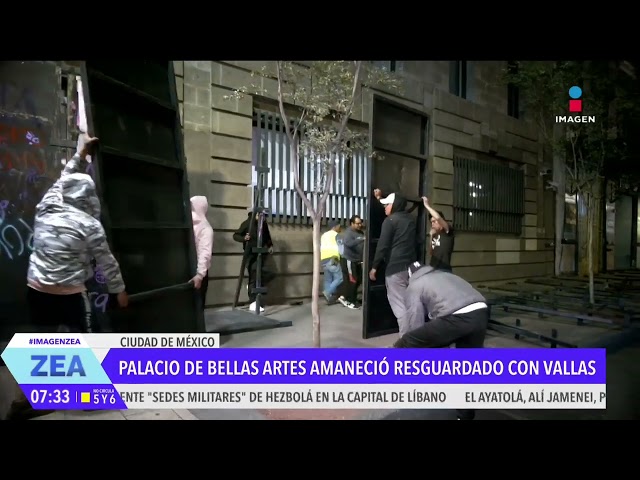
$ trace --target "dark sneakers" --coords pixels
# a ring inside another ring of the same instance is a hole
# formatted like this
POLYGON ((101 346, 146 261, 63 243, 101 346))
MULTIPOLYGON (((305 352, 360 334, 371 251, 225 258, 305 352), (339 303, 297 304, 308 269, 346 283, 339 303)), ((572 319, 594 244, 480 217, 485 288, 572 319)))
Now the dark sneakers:
POLYGON ((358 307, 352 303, 347 300, 346 299, 344 296, 340 296, 337 300, 345 307, 351 309, 357 309, 358 307))
POLYGON ((327 297, 326 296, 327 305, 335 305, 338 301, 337 297, 336 295, 332 295, 327 297))
POLYGON ((326 292, 323 292, 323 296, 324 296, 328 305, 334 305, 339 303, 345 307, 352 309, 358 309, 359 307, 352 303, 346 300, 344 296, 333 295, 329 296, 326 292))

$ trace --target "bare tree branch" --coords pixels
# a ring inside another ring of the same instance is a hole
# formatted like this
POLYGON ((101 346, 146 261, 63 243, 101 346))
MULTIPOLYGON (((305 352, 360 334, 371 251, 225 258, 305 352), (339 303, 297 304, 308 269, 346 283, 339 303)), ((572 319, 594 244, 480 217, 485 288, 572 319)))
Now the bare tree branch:
POLYGON ((316 211, 314 207, 307 197, 300 184, 299 171, 299 149, 296 141, 298 137, 298 128, 291 133, 289 121, 284 105, 283 90, 283 85, 282 62, 277 60, 276 64, 277 68, 278 92, 278 101, 281 117, 284 123, 284 129, 290 144, 290 152, 293 160, 292 164, 292 168, 294 176, 294 187, 308 211, 312 219, 316 217, 316 211))
MULTIPOLYGON (((325 215, 326 207, 337 173, 337 159, 347 158, 355 151, 368 151, 370 147, 360 134, 349 129, 349 120, 352 115, 358 90, 365 82, 372 87, 385 85, 392 89, 401 87, 388 73, 375 69, 367 70, 369 77, 363 80, 363 61, 314 61, 306 76, 301 76, 291 62, 276 61, 278 111, 283 122, 291 156, 294 189, 312 220, 313 266, 311 301, 314 346, 320 347, 320 315, 317 298, 321 296, 320 255, 321 222, 325 215), (312 192, 305 192, 301 184, 300 169, 303 162, 311 164, 316 185, 312 192), (286 108, 287 101, 302 110, 293 120, 293 114, 288 114, 286 108)), ((239 98, 248 91, 244 86, 225 98, 239 98)))
MULTIPOLYGON (((358 87, 360 86, 360 76, 362 64, 361 60, 356 62, 356 63, 352 89, 350 100, 346 111, 343 115, 340 127, 336 136, 334 151, 336 154, 339 148, 346 128, 352 114, 353 108, 358 87)), ((336 164, 336 159, 334 155, 329 158, 330 166, 327 175, 325 187, 320 202, 323 208, 330 193, 331 187, 331 183, 335 174, 336 164)))

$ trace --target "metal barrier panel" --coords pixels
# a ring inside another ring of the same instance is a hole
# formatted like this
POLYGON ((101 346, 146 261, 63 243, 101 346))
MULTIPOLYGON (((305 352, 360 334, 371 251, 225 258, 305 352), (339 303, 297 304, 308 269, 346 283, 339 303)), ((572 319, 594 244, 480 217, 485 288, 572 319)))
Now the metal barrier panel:
MULTIPOLYGON (((381 99, 375 99, 373 106, 373 115, 372 138, 373 148, 378 154, 375 158, 370 160, 366 170, 369 174, 368 184, 370 188, 366 216, 366 243, 363 277, 363 338, 370 338, 398 332, 398 322, 389 304, 385 282, 385 262, 378 267, 375 281, 371 281, 368 276, 380 236, 382 225, 386 217, 384 207, 373 195, 373 189, 380 188, 385 195, 395 192, 404 196, 409 200, 417 200, 425 193, 426 175, 427 143, 426 138, 427 118, 415 112, 381 99)), ((416 258, 423 260, 425 255, 427 219, 424 208, 419 206, 413 213, 416 220, 416 258)))
POLYGON ((133 300, 127 309, 116 309, 112 298, 108 311, 114 331, 151 333, 168 332, 204 332, 204 318, 195 290, 184 286, 195 271, 196 258, 188 186, 173 67, 172 62, 141 61, 88 61, 83 68, 84 92, 90 133, 100 138, 100 146, 93 171, 103 207, 103 222, 113 253, 119 261, 128 292, 133 300))

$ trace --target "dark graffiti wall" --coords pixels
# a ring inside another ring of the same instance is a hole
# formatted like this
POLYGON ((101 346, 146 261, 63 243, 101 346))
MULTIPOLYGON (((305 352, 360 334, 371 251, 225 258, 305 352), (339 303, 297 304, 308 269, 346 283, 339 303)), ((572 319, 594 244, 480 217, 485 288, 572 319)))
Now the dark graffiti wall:
MULTIPOLYGON (((187 280, 195 265, 195 259, 190 212, 173 71, 170 62, 94 63, 95 76, 87 79, 92 97, 86 111, 92 111, 97 131, 91 133, 101 137, 100 154, 95 170, 102 170, 97 186, 102 198, 103 222, 110 214, 120 222, 117 233, 109 236, 112 250, 121 265, 129 293, 139 293, 161 287, 178 285, 187 280), (153 228, 122 227, 137 221, 151 222, 153 228), (130 159, 132 151, 147 158, 156 157, 152 162, 130 159), (120 81, 107 83, 99 74, 102 70, 120 81), (122 81, 144 91, 142 96, 123 86, 122 81), (153 129, 153 142, 147 141, 153 129), (102 164, 102 156, 111 158, 102 164), (140 258, 147 260, 141 268, 140 258), (165 228, 168 220, 173 228, 165 228), (155 223, 165 224, 155 229, 155 223)), ((60 62, 0 62, 0 344, 19 331, 34 331, 27 319, 26 302, 26 279, 28 263, 33 243, 33 221, 36 207, 45 192, 59 177, 64 163, 76 150, 80 107, 76 80, 87 67, 60 62)), ((128 331, 204 331, 204 321, 193 290, 182 290, 168 298, 155 298, 119 311, 107 291, 101 267, 94 265, 94 276, 86 282, 93 309, 93 331, 108 331, 113 323, 128 331), (194 319, 192 323, 184 322, 185 315, 194 319)), ((90 165, 86 173, 98 174, 90 165)))
POLYGON ((70 99, 65 98, 64 85, 60 85, 61 73, 60 66, 53 62, 0 62, 0 339, 9 337, 18 329, 27 330, 24 299, 26 294, 26 273, 32 245, 32 229, 35 207, 45 192, 59 176, 63 165, 62 161, 72 152, 68 143, 68 115, 70 99))

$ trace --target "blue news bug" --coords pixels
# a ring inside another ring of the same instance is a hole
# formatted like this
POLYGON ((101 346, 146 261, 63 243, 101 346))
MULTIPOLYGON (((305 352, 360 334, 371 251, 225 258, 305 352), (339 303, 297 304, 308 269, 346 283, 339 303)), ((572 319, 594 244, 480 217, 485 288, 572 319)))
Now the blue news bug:
POLYGON ((70 377, 74 375, 83 376, 87 376, 79 355, 73 355, 69 358, 65 355, 31 355, 31 359, 37 363, 31 371, 31 377, 70 377))

